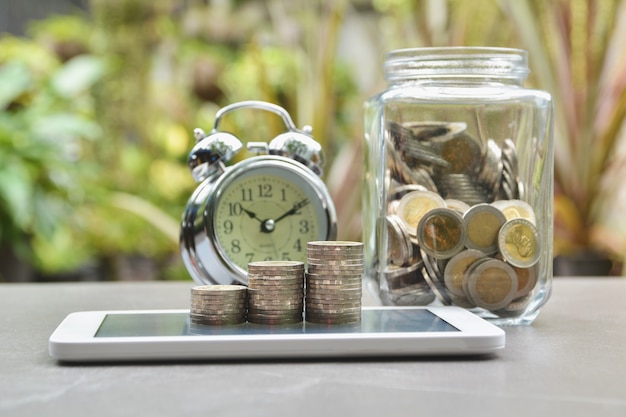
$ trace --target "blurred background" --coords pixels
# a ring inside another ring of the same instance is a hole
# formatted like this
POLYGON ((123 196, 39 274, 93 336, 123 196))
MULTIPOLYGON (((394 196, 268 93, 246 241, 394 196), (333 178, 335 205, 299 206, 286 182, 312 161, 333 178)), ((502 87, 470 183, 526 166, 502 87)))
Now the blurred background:
MULTIPOLYGON (((287 108, 298 126, 309 125, 326 152, 325 180, 335 200, 339 219, 339 239, 361 240, 361 185, 362 107, 364 100, 386 88, 381 72, 385 52, 393 49, 428 46, 501 46, 527 49, 532 72, 526 86, 549 91, 555 98, 555 274, 621 275, 626 251, 626 142, 623 129, 626 105, 626 0, 81 0, 0 0, 0 281, 181 280, 190 279, 181 262, 178 247, 179 219, 196 185, 185 166, 195 127, 211 130, 217 109, 240 100, 266 100, 287 108)), ((281 121, 256 112, 241 112, 220 127, 250 141, 267 141, 282 131, 281 121)))

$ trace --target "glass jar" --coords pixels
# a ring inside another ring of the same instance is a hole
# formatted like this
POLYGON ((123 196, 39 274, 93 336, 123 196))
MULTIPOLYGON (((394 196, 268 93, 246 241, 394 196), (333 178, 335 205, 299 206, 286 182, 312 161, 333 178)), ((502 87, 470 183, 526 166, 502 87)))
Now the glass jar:
POLYGON ((530 324, 550 295, 552 282, 553 138, 552 100, 548 93, 522 87, 528 73, 527 53, 521 50, 502 48, 446 47, 397 50, 387 54, 384 67, 388 88, 365 103, 364 189, 363 206, 363 240, 365 245, 366 287, 376 293, 385 305, 455 305, 468 309, 497 324, 530 324))

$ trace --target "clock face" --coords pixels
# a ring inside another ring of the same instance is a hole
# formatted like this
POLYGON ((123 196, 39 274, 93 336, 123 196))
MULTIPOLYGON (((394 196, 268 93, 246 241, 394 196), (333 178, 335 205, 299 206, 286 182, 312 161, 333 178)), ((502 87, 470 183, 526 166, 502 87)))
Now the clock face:
POLYGON ((329 196, 320 188, 321 180, 298 167, 281 160, 269 159, 239 166, 237 171, 228 173, 220 184, 216 184, 216 197, 211 208, 214 243, 224 261, 246 273, 248 262, 263 260, 290 260, 305 261, 307 241, 328 240, 334 232, 334 224, 329 213, 329 196))

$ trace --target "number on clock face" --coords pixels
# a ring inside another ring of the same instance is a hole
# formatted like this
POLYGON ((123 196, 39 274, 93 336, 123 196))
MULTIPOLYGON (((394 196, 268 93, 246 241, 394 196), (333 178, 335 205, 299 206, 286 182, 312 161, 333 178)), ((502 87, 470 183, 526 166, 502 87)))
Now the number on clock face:
POLYGON ((279 175, 271 170, 263 173, 261 168, 260 172, 248 172, 241 175, 224 188, 216 203, 213 227, 222 255, 245 271, 249 262, 261 260, 293 260, 304 261, 306 257, 306 242, 326 238, 327 221, 323 206, 311 185, 296 175, 279 175))

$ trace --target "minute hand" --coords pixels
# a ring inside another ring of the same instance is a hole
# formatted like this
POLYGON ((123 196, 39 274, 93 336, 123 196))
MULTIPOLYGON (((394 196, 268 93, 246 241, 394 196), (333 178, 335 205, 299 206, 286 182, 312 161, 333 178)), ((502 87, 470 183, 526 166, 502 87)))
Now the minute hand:
POLYGON ((294 204, 292 208, 274 220, 275 223, 288 216, 296 214, 297 211, 309 203, 309 199, 305 199, 301 201, 294 204))

